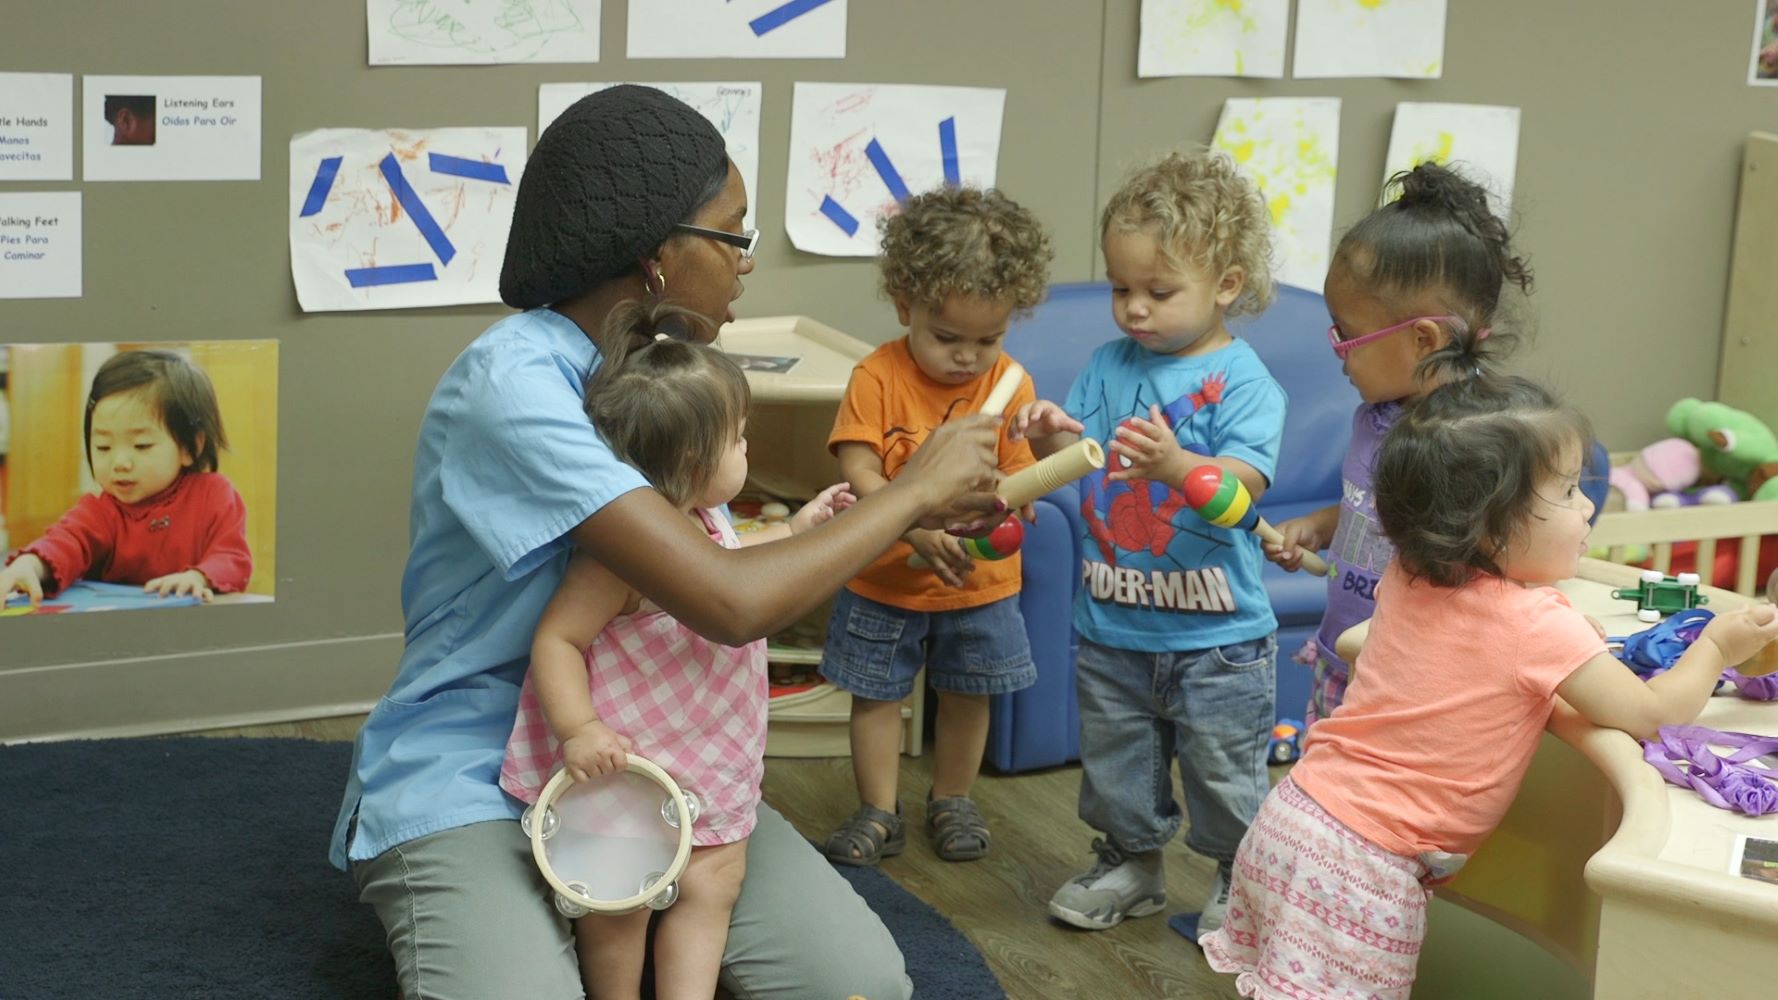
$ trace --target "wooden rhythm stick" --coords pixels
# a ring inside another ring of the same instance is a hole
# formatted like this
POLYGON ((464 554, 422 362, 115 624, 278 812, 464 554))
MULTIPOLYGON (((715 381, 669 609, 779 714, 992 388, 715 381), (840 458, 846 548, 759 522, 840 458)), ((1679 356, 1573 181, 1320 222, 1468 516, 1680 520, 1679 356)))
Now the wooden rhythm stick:
MULTIPOLYGON (((978 412, 993 417, 1000 417, 1023 381, 1025 370, 1016 362, 1012 362, 994 386, 978 412)), ((1017 550, 1023 539, 1022 526, 1015 525, 1011 530, 1004 521, 993 533, 1001 537, 998 542, 990 543, 985 539, 970 539, 965 543, 978 542, 982 544, 972 546, 972 553, 979 558, 994 560, 1007 557, 1017 550)), ((918 554, 908 556, 907 565, 914 568, 929 568, 930 564, 918 554)), ((1009 518, 1007 522, 1015 522, 1015 518, 1009 518)))
MULTIPOLYGON (((1250 493, 1238 478, 1217 465, 1207 464, 1192 469, 1185 478, 1183 491, 1187 505, 1206 521, 1214 525, 1251 531, 1266 541, 1282 547, 1283 539, 1279 532, 1261 517, 1253 506, 1250 493)), ((1301 556, 1301 568, 1319 576, 1328 576, 1329 565, 1316 554, 1305 549, 1301 556)))
MULTIPOLYGON (((1088 437, 1008 477, 999 487, 998 494, 1010 508, 1015 510, 1065 485, 1104 467, 1105 455, 1099 443, 1088 437)), ((918 568, 927 568, 929 564, 916 553, 909 557, 908 565, 918 568)))

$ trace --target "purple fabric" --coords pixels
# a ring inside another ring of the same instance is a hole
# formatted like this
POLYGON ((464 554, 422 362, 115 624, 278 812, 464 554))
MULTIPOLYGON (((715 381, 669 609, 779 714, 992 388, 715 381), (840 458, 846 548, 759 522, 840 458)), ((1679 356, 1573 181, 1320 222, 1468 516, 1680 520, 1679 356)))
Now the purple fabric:
POLYGON ((1343 676, 1349 672, 1348 665, 1334 653, 1336 639, 1346 630, 1375 614, 1375 587, 1395 554, 1378 521, 1372 487, 1373 463, 1385 435, 1404 410, 1398 402, 1360 405, 1354 413, 1350 443, 1342 468, 1342 499, 1336 530, 1326 553, 1331 567, 1327 580, 1327 603, 1316 639, 1321 655, 1331 670, 1343 676))
POLYGON ((1778 737, 1719 731, 1699 726, 1661 727, 1657 740, 1643 741, 1644 759, 1674 786, 1694 788, 1712 806, 1753 816, 1778 812, 1778 773, 1765 758, 1778 754, 1778 737), (1711 748, 1720 746, 1733 751, 1726 757, 1720 756, 1711 748))
MULTIPOLYGON (((1651 678, 1671 668, 1701 633, 1714 613, 1704 609, 1692 609, 1679 612, 1641 632, 1616 640, 1623 644, 1616 657, 1645 679, 1651 678)), ((1723 671, 1720 681, 1732 684, 1740 696, 1751 700, 1778 701, 1778 673, 1748 678, 1731 666, 1723 671)))

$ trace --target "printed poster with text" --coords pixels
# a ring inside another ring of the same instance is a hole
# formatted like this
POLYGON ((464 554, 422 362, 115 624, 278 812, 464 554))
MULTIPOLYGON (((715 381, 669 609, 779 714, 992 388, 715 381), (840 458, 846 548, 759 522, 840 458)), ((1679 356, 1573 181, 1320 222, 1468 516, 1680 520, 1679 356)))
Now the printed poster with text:
POLYGON ((84 76, 82 101, 83 175, 87 181, 215 180, 260 180, 261 167, 261 77, 101 76, 84 76))

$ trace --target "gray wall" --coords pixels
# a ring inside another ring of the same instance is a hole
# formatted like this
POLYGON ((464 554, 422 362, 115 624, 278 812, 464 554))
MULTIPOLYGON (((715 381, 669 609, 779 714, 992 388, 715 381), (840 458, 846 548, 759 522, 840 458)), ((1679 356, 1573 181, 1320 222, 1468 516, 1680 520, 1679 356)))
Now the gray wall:
POLYGON ((1518 104, 1525 112, 1516 198, 1540 284, 1526 311, 1539 332, 1521 367, 1552 376, 1593 414, 1606 441, 1624 447, 1658 436, 1660 412, 1677 396, 1712 394, 1741 136, 1778 121, 1778 91, 1744 86, 1753 5, 1737 0, 1692 4, 1453 0, 1442 81, 1255 81, 1134 78, 1139 0, 853 0, 846 61, 625 61, 626 1, 605 0, 603 63, 583 66, 367 68, 363 0, 308 0, 302 4, 73 1, 10 5, 0 46, 0 68, 17 71, 129 74, 258 74, 264 76, 264 150, 261 182, 6 184, 5 190, 83 190, 86 222, 85 299, 0 302, 0 342, 278 338, 282 345, 278 600, 267 606, 0 621, 0 737, 175 728, 204 722, 317 714, 363 704, 382 693, 400 650, 399 578, 406 545, 406 500, 417 421, 437 376, 468 340, 505 311, 497 307, 306 315, 297 310, 288 274, 286 181, 290 135, 315 128, 525 125, 534 132, 537 84, 577 80, 764 80, 759 265, 739 306, 746 315, 804 312, 872 342, 897 333, 869 262, 799 255, 781 230, 791 91, 793 81, 923 82, 1008 88, 999 182, 1056 229, 1056 281, 1097 278, 1096 207, 1125 166, 1176 141, 1207 141, 1226 96, 1333 95, 1344 98, 1336 224, 1349 225, 1374 201, 1394 103, 1403 99, 1518 104))

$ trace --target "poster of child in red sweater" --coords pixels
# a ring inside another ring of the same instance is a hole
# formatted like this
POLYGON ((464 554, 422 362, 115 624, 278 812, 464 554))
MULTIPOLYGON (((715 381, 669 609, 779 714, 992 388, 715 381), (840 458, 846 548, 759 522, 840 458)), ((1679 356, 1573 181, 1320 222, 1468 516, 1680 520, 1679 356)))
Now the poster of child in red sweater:
POLYGON ((265 601, 273 597, 277 357, 275 340, 157 344, 104 343, 0 345, 0 550, 6 554, 0 573, 0 616, 265 601))

